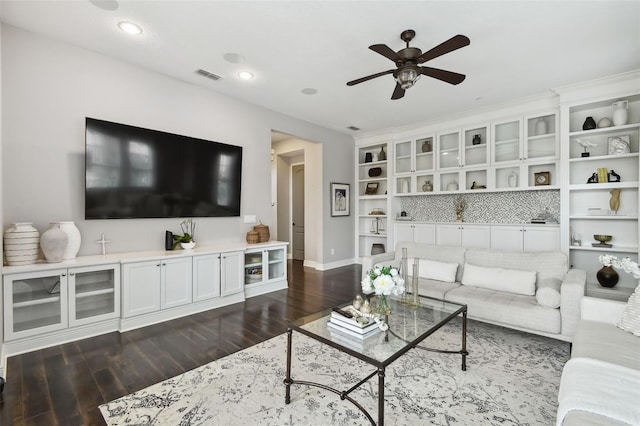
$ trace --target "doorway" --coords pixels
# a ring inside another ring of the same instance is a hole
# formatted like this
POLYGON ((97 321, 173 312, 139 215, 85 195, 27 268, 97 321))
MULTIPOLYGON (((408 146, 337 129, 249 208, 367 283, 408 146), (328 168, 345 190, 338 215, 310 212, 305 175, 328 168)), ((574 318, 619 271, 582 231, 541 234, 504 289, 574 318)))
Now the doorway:
POLYGON ((305 226, 304 213, 305 202, 304 195, 304 185, 305 181, 304 170, 304 164, 294 164, 291 168, 291 176, 292 188, 291 192, 292 222, 292 258, 295 260, 304 260, 304 251, 305 237, 304 224, 305 226))

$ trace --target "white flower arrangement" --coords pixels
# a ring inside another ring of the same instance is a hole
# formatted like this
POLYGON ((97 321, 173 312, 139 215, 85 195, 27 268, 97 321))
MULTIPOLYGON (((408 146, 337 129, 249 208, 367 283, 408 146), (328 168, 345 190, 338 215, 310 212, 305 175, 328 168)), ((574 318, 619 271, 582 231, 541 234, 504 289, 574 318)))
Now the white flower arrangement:
POLYGON ((623 270, 631 275, 636 279, 640 279, 640 268, 637 262, 632 261, 631 259, 627 257, 619 260, 616 256, 610 255, 599 255, 599 262, 604 266, 619 268, 623 270))
POLYGON ((377 295, 382 295, 387 296, 392 294, 395 295, 400 295, 404 293, 404 280, 400 275, 397 268, 390 266, 386 266, 376 265, 372 270, 368 271, 365 277, 361 282, 363 293, 368 294, 374 293, 377 295))

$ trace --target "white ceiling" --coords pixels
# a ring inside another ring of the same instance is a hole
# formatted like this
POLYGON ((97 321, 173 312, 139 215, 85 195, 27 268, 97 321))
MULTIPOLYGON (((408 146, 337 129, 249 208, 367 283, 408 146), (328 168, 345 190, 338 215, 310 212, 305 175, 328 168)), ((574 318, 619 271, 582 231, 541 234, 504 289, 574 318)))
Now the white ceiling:
POLYGON ((416 123, 515 99, 547 93, 552 88, 640 68, 640 1, 519 1, 154 1, 106 0, 119 8, 111 11, 100 8, 86 0, 62 1, 2 0, 0 14, 2 22, 89 49, 236 98, 346 133, 359 134, 345 129, 352 124, 364 132, 416 123), (466 80, 456 87, 424 76, 399 100, 389 100, 395 84, 390 74, 349 88, 347 81, 396 67, 392 62, 368 49, 370 44, 386 44, 396 51, 405 46, 398 36, 409 27, 418 33, 411 45, 425 51, 457 34, 464 34, 472 40, 469 46, 432 60, 425 65, 467 74, 466 80), (123 20, 132 20, 145 28, 141 36, 129 36, 118 30, 116 24, 123 20), (235 76, 239 70, 249 70, 257 76, 250 82, 241 81, 235 76), (238 64, 225 61, 223 55, 230 52, 241 54, 245 62, 238 64), (221 76, 221 80, 213 81, 195 73, 199 67, 221 76), (316 95, 301 94, 303 88, 316 88, 316 95))

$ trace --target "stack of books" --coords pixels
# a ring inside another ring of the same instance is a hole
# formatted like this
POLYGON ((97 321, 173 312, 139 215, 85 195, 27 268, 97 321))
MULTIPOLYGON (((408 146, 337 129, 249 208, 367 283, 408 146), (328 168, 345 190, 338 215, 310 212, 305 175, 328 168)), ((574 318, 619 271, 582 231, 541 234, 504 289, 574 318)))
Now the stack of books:
POLYGON ((364 339, 373 335, 381 330, 373 319, 368 319, 360 318, 359 322, 352 306, 348 306, 342 309, 342 310, 352 314, 354 316, 350 318, 332 310, 328 326, 332 330, 337 331, 347 337, 358 339, 364 339), (364 322, 363 320, 368 320, 368 322, 364 322))

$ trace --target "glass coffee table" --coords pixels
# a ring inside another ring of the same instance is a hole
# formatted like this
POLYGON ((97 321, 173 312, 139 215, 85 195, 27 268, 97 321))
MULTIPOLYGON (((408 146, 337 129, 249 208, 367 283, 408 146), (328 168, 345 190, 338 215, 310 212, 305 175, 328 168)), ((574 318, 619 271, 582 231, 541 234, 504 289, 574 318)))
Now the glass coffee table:
POLYGON ((416 308, 401 304, 398 300, 390 299, 391 313, 387 318, 388 330, 379 332, 378 337, 366 338, 355 344, 350 344, 353 340, 345 339, 343 335, 328 326, 331 316, 331 309, 307 316, 289 323, 287 334, 287 360, 285 384, 285 404, 291 403, 290 388, 292 384, 315 386, 338 394, 342 400, 347 400, 353 404, 375 425, 375 421, 365 408, 349 395, 377 374, 378 378, 378 425, 384 425, 384 391, 386 367, 413 348, 442 353, 459 354, 462 358, 462 370, 466 372, 466 358, 468 354, 466 348, 467 306, 421 296, 421 306, 416 308), (294 330, 309 337, 373 365, 376 370, 349 389, 342 391, 320 383, 292 379, 291 368, 292 339, 294 330), (458 316, 462 316, 461 333, 461 346, 459 350, 448 350, 428 348, 419 345, 426 338, 458 316))

